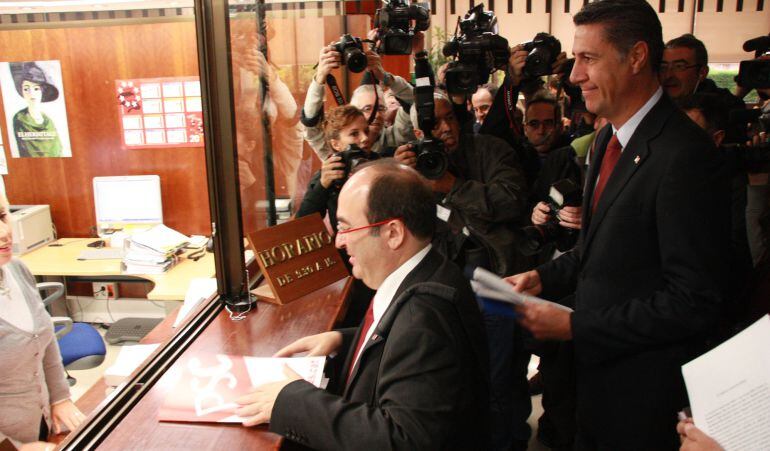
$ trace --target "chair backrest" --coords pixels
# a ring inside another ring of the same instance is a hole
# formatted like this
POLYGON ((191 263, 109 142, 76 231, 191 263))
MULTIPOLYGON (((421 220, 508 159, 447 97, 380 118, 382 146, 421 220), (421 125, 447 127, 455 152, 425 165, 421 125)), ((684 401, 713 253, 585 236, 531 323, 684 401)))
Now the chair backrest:
MULTIPOLYGON (((45 307, 48 308, 56 301, 63 298, 64 290, 64 285, 59 282, 44 282, 36 284, 36 287, 39 291, 45 307)), ((67 334, 72 330, 73 324, 72 319, 67 317, 52 317, 52 321, 55 329, 55 335, 57 339, 67 334)))
POLYGON ((40 282, 42 283, 37 283, 36 288, 40 291, 43 302, 46 308, 50 307, 53 302, 59 299, 63 296, 64 292, 64 285, 59 282, 40 282))

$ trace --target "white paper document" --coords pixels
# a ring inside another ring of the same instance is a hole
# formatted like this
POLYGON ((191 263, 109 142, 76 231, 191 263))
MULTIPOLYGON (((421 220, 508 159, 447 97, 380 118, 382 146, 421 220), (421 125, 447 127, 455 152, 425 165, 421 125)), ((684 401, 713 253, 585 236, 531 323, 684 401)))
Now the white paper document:
POLYGON ((174 328, 178 327, 182 322, 196 306, 206 299, 207 299, 217 291, 217 282, 216 278, 196 278, 191 280, 190 284, 186 293, 183 305, 180 309, 176 319, 173 325, 174 328))
POLYGON ((511 285, 495 274, 482 268, 478 267, 473 270, 471 285, 474 291, 478 296, 501 301, 516 305, 523 305, 529 303, 547 303, 566 311, 573 312, 571 308, 549 301, 534 296, 516 292, 511 285))
POLYGON ((139 344, 120 347, 120 351, 113 365, 106 369, 103 376, 106 384, 110 386, 116 386, 120 384, 132 374, 157 348, 160 344, 139 344))
POLYGON ((727 451, 770 450, 770 315, 766 315, 737 335, 705 354, 682 366, 682 371, 687 388, 695 425, 713 438, 727 451))

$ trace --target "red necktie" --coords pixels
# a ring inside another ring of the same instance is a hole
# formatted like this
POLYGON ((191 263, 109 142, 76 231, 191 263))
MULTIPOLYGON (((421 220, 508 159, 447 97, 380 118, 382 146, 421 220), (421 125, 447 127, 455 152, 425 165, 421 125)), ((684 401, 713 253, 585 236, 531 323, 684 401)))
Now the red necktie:
POLYGON ((365 315, 364 322, 361 329, 361 333, 358 341, 354 351, 353 357, 351 361, 348 376, 348 382, 349 380, 356 362, 356 358, 363 347, 366 337, 368 330, 372 326, 373 322, 373 298, 370 303, 367 311, 365 315))
POLYGON ((622 147, 615 133, 613 135, 606 147, 599 174, 599 179, 594 191, 592 208, 592 212, 595 212, 598 202, 619 158, 621 154, 622 147))

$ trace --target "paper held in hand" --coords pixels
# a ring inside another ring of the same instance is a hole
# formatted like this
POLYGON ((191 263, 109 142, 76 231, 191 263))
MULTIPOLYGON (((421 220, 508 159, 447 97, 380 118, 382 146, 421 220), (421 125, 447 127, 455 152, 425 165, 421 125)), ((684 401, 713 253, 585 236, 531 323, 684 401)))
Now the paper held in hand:
POLYGON ((719 346, 682 366, 683 373, 695 425, 718 442, 726 450, 770 450, 770 345, 770 315, 766 315, 752 325, 719 346))
POLYGON ((159 412, 159 421, 240 423, 244 419, 234 414, 234 410, 239 407, 234 400, 251 392, 257 386, 286 379, 283 369, 286 364, 304 379, 317 387, 321 386, 325 357, 269 358, 209 354, 190 358, 179 362, 164 376, 163 385, 169 387, 166 398, 159 412))
POLYGON ((528 303, 544 303, 549 304, 566 311, 573 312, 571 308, 549 301, 534 296, 516 292, 510 284, 495 274, 478 266, 469 274, 471 277, 471 285, 476 295, 489 299, 505 302, 514 305, 524 305, 528 303))

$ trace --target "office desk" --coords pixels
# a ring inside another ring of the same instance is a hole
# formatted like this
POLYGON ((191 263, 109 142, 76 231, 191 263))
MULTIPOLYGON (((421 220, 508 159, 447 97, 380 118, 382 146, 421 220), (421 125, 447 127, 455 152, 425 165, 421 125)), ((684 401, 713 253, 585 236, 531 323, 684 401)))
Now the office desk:
POLYGON ((20 258, 35 276, 46 276, 100 278, 106 280, 145 280, 153 283, 155 287, 148 293, 147 299, 157 301, 175 301, 184 300, 188 286, 193 278, 209 278, 215 276, 214 255, 208 252, 199 260, 195 261, 182 257, 180 261, 166 273, 160 274, 136 275, 121 275, 121 259, 101 260, 77 260, 83 250, 92 249, 86 245, 98 240, 90 238, 61 238, 54 243, 62 246, 51 246, 50 244, 22 256, 20 258))
MULTIPOLYGON (((192 356, 204 354, 219 354, 269 356, 287 344, 301 337, 329 330, 341 314, 353 279, 348 277, 300 298, 286 305, 276 305, 260 302, 257 311, 249 313, 243 321, 231 321, 227 312, 223 310, 195 340, 174 365, 182 365, 192 356)), ((281 436, 268 432, 266 426, 247 428, 237 424, 158 422, 158 412, 174 380, 164 375, 144 396, 134 408, 115 427, 97 449, 109 450, 126 449, 156 450, 183 449, 209 450, 232 449, 278 449, 282 442, 281 436)), ((106 386, 100 381, 78 400, 77 404, 87 415, 103 401, 106 386)), ((171 327, 175 315, 171 314, 144 339, 143 343, 164 342, 174 333, 171 327)))

